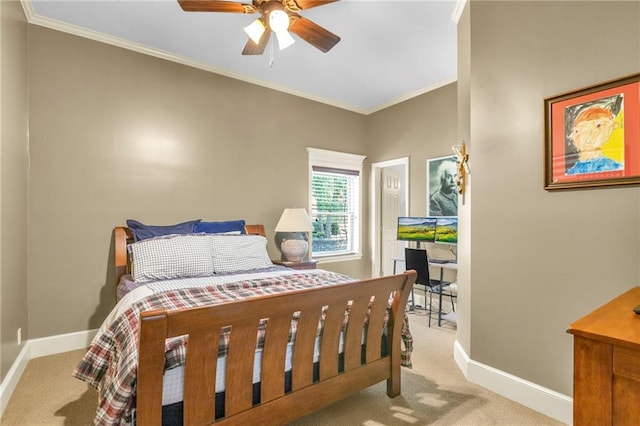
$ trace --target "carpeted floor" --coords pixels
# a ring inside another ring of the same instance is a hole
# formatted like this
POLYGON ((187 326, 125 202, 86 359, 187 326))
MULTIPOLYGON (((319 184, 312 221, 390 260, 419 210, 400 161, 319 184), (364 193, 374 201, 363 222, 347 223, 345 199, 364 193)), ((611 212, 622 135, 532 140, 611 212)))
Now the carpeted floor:
MULTIPOLYGON (((455 327, 445 322, 442 327, 427 327, 427 318, 422 310, 410 315, 411 328, 414 339, 413 369, 402 368, 402 395, 392 399, 386 396, 386 383, 382 382, 327 408, 299 419, 291 425, 354 425, 375 426, 388 425, 561 425, 561 423, 466 381, 453 360, 453 345, 455 338, 455 327)), ((85 351, 81 350, 34 359, 30 361, 7 407, 0 423, 4 426, 49 425, 83 426, 91 424, 96 405, 96 392, 86 384, 72 377, 71 372, 85 351)))

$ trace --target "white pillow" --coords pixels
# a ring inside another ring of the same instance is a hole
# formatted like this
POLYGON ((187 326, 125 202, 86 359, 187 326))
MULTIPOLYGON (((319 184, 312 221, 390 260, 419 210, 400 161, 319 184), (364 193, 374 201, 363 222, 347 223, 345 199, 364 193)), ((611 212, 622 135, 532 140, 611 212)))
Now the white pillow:
POLYGON ((135 282, 142 282, 203 276, 210 276, 214 274, 214 270, 211 252, 211 245, 206 235, 171 235, 171 236, 148 239, 131 244, 129 248, 131 256, 132 276, 135 282))
POLYGON ((259 235, 212 235, 208 237, 211 242, 214 272, 218 273, 227 273, 244 271, 268 267, 273 265, 266 249, 267 245, 267 239, 259 235))

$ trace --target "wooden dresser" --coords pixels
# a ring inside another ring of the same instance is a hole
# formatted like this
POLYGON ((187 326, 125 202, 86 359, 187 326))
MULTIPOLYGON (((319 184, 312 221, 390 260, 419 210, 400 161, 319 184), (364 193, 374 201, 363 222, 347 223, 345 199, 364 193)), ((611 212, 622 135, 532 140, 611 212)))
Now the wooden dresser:
POLYGON ((573 424, 577 426, 586 425, 640 425, 640 315, 636 315, 631 309, 640 304, 640 287, 635 287, 570 325, 568 332, 574 335, 574 371, 573 424))

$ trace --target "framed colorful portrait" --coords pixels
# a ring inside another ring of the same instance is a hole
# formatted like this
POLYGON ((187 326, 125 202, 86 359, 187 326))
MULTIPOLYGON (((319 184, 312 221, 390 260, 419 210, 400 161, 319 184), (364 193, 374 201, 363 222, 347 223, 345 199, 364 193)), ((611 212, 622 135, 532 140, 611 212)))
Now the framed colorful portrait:
POLYGON ((457 182, 457 168, 456 155, 451 156, 440 157, 427 160, 426 168, 427 182, 427 216, 457 216, 458 212, 458 201, 457 182))
POLYGON ((640 73, 552 97, 544 99, 545 119, 545 153, 544 188, 548 190, 565 189, 577 189, 609 186, 640 185, 640 73))

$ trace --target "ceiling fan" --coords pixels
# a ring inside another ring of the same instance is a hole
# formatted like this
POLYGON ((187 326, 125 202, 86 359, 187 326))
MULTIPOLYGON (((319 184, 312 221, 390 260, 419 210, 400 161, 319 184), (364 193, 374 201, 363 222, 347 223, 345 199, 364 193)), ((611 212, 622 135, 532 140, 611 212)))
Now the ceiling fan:
POLYGON ((177 0, 183 10, 189 12, 220 12, 249 14, 260 13, 260 17, 244 28, 250 37, 243 50, 242 55, 259 55, 263 53, 273 31, 276 35, 280 50, 290 46, 295 41, 289 32, 290 31, 323 52, 327 52, 340 41, 340 37, 298 14, 300 11, 334 2, 339 0, 253 0, 251 4, 220 0, 177 0))

